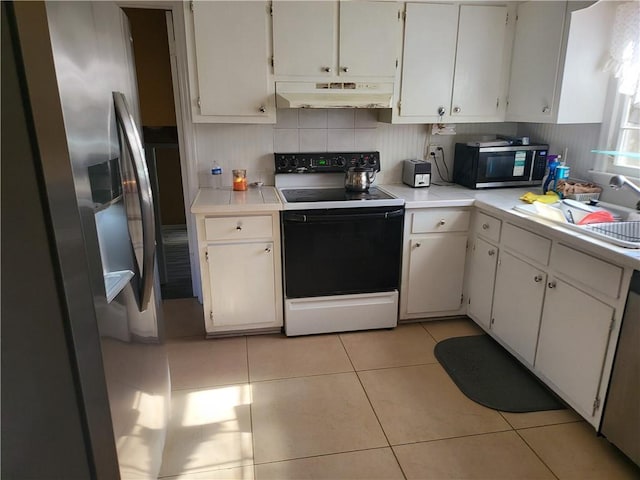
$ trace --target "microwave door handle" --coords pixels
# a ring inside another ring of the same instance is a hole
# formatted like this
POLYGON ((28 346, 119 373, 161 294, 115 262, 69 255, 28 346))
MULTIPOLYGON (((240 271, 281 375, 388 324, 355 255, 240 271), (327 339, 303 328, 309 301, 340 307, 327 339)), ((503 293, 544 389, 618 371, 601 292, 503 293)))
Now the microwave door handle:
POLYGON ((133 162, 135 179, 137 183, 141 212, 143 239, 143 257, 141 279, 141 285, 139 295, 139 307, 140 311, 146 310, 150 300, 154 279, 155 233, 155 223, 153 207, 153 201, 148 171, 144 158, 144 151, 139 133, 135 125, 134 119, 130 113, 124 94, 117 92, 113 92, 117 124, 122 128, 124 140, 133 162))
POLYGON ((531 153, 530 165, 529 174, 529 181, 533 181, 533 175, 535 164, 536 154, 536 150, 532 150, 531 153))

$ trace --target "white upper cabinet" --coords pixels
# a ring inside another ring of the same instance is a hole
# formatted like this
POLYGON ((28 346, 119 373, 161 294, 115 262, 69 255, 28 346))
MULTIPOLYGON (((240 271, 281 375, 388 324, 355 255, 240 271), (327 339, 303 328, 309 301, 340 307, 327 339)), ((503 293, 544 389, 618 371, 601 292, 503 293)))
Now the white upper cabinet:
POLYGON ((406 18, 400 92, 400 104, 394 107, 391 118, 394 123, 430 123, 498 121, 504 120, 511 31, 508 27, 508 7, 504 5, 473 5, 408 3, 406 7, 406 18))
POLYGON ((398 49, 401 23, 400 18, 400 6, 393 2, 363 2, 349 1, 340 3, 339 75, 347 77, 384 77, 391 78, 395 75, 399 53, 398 49))
POLYGON ((356 1, 337 2, 333 1, 275 1, 272 6, 273 24, 274 72, 279 79, 290 77, 295 80, 304 77, 315 79, 342 77, 346 80, 368 78, 392 79, 395 75, 400 36, 400 5, 394 2, 356 1))
POLYGON ((482 6, 462 5, 460 9, 459 27, 451 112, 454 121, 457 117, 498 117, 500 98, 505 94, 502 90, 504 74, 506 70, 503 56, 505 43, 507 16, 507 6, 482 6))
POLYGON ((337 2, 329 1, 277 1, 272 4, 273 27, 274 62, 274 71, 276 75, 281 76, 285 75, 296 76, 323 75, 329 77, 334 75, 337 61, 336 35, 338 6, 337 2))
POLYGON ((410 4, 406 5, 406 19, 401 91, 401 116, 438 116, 439 109, 449 118, 455 62, 458 14, 458 6, 443 4, 410 4), (438 39, 436 45, 433 39, 438 39))
POLYGON ((192 116, 194 122, 249 123, 275 123, 274 83, 270 63, 271 51, 269 6, 265 1, 217 1, 213 2, 195 1, 192 8, 185 3, 185 25, 186 29, 192 116))
POLYGON ((591 2, 546 2, 530 1, 518 5, 507 113, 506 120, 543 123, 598 123, 602 121, 609 74, 601 69, 609 44, 616 2, 600 2, 586 8, 591 2))

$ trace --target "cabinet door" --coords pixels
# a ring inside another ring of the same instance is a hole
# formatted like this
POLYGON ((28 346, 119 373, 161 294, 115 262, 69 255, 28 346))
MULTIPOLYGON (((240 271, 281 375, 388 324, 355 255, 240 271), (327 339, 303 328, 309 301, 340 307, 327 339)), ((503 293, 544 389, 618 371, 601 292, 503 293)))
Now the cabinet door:
POLYGON ((359 2, 349 1, 340 3, 339 64, 339 76, 348 77, 368 76, 373 77, 391 77, 395 76, 400 30, 399 5, 393 2, 359 2))
POLYGON ((461 306, 467 235, 463 234, 434 234, 414 239, 410 242, 407 310, 409 314, 458 310, 461 306))
POLYGON ((321 75, 334 76, 337 63, 337 55, 336 34, 338 5, 337 1, 275 1, 272 6, 273 10, 274 71, 276 75, 285 76, 316 76, 321 75))
POLYGON ((543 2, 531 1, 523 3, 518 6, 515 36, 512 60, 508 107, 507 112, 508 118, 544 121, 550 121, 553 112, 563 32, 566 2, 543 2))
POLYGON ((452 102, 452 115, 487 117, 496 116, 499 107, 498 103, 502 93, 503 71, 503 52, 505 45, 507 6, 491 6, 461 5, 460 12, 456 60, 452 102))
POLYGON ((207 2, 193 2, 193 25, 200 114, 215 116, 274 117, 273 104, 274 84, 270 81, 268 16, 267 3, 260 1, 223 1, 207 2))
POLYGON ((252 324, 274 324, 276 320, 276 299, 273 242, 257 242, 255 243, 210 245, 207 250, 211 295, 211 306, 214 329, 220 326, 238 326, 239 329, 252 324))
POLYGON ((488 329, 490 325, 497 260, 497 248, 480 238, 476 238, 471 255, 471 261, 469 277, 468 290, 469 303, 468 310, 469 315, 488 329))
POLYGON ((444 111, 443 119, 449 118, 455 60, 458 17, 458 6, 443 4, 420 4, 408 3, 406 7, 406 17, 402 74, 400 116, 432 116, 435 120, 441 117, 439 111, 444 111))
POLYGON ((609 342, 610 328, 614 313, 614 309, 564 282, 554 279, 548 284, 535 363, 535 368, 563 392, 575 408, 587 418, 593 417, 595 412, 594 403, 597 398, 604 361, 609 342))
POLYGON ((533 366, 545 291, 546 274, 512 255, 501 251, 496 277, 491 327, 495 334, 523 358, 528 364, 533 366))

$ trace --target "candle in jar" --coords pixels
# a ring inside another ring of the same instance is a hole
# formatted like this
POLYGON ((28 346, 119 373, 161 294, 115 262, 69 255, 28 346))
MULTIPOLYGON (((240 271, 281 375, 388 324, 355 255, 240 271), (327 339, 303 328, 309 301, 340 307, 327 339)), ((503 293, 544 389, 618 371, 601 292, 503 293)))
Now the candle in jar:
POLYGON ((233 191, 243 191, 247 190, 247 185, 246 170, 242 169, 238 170, 233 170, 233 191))

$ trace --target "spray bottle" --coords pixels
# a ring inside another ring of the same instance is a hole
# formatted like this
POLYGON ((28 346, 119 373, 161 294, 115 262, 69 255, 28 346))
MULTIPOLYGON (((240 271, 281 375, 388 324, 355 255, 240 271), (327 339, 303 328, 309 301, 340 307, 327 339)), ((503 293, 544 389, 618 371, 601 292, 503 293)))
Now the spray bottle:
POLYGON ((548 155, 547 160, 548 158, 548 172, 543 182, 543 193, 546 194, 549 189, 551 182, 554 182, 553 187, 555 187, 555 183, 556 169, 560 164, 559 158, 560 160, 561 156, 559 155, 548 155))

